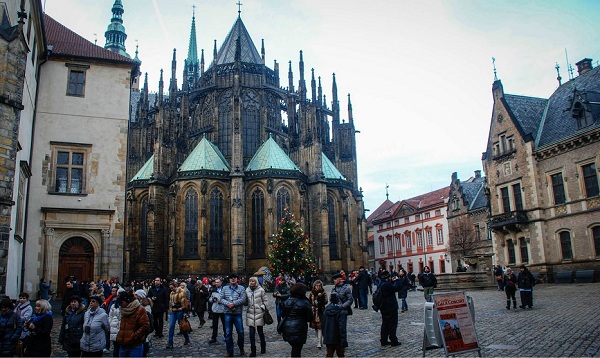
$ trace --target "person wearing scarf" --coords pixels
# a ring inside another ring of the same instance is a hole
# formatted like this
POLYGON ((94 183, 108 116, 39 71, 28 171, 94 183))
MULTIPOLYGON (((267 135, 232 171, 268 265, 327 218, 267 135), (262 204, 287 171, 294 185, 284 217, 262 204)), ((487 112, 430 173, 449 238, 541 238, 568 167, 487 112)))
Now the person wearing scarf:
POLYGON ((81 356, 80 342, 83 335, 83 329, 85 312, 85 308, 80 297, 76 295, 71 297, 71 301, 69 306, 66 309, 65 315, 63 317, 61 328, 59 335, 59 342, 67 353, 69 357, 77 357, 81 356))
POLYGON ((16 343, 21 334, 23 325, 20 319, 20 316, 13 311, 13 304, 10 298, 5 298, 0 301, 0 356, 14 356, 15 353, 16 343))
POLYGON ((323 313, 328 301, 327 296, 324 289, 323 284, 321 280, 317 280, 313 283, 313 287, 309 295, 309 300, 312 306, 313 318, 310 323, 311 328, 315 329, 317 337, 317 348, 321 349, 322 347, 323 336, 322 333, 322 325, 323 313))
POLYGON ((150 328, 149 320, 145 308, 141 306, 139 301, 135 298, 132 292, 125 291, 118 294, 118 300, 120 305, 121 319, 119 331, 117 335, 116 341, 120 346, 119 356, 134 357, 143 357, 145 337, 149 334, 150 328))
POLYGON ((266 293, 259 283, 257 277, 250 277, 249 281, 249 285, 246 289, 247 306, 248 305, 246 316, 246 323, 249 328, 249 335, 251 347, 251 352, 250 357, 256 357, 256 351, 255 334, 257 330, 260 340, 261 354, 266 354, 266 343, 263 328, 265 324, 264 317, 264 313, 266 309, 267 301, 266 293))
POLYGON ((47 300, 41 299, 37 301, 36 300, 35 313, 27 326, 30 333, 30 339, 28 340, 25 352, 27 356, 42 357, 50 357, 52 348, 50 335, 53 325, 51 306, 47 300))
MULTIPOLYGON (((15 312, 19 314, 22 322, 24 326, 30 319, 33 313, 33 309, 29 301, 29 294, 23 291, 19 296, 19 302, 15 310, 15 312)), ((29 334, 27 328, 23 326, 23 330, 19 339, 24 340, 29 334)))
POLYGON ((80 348, 82 352, 81 356, 84 357, 94 356, 98 357, 102 356, 104 348, 106 347, 106 341, 109 329, 109 325, 108 316, 104 310, 100 305, 103 300, 101 296, 91 296, 89 299, 89 309, 85 313, 83 327, 83 335, 80 341, 80 348))

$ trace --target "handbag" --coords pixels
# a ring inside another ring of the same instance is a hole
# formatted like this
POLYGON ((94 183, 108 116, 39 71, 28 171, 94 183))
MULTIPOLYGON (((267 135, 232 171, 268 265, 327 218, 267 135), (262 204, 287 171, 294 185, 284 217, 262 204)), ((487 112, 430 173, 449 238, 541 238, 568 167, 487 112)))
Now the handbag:
POLYGON ((266 306, 265 308, 263 317, 265 324, 270 325, 274 323, 274 320, 272 316, 268 310, 266 306))
POLYGON ((180 332, 184 333, 188 333, 191 332, 191 325, 188 319, 184 316, 181 320, 179 324, 179 328, 180 332))
POLYGON ((17 355, 19 357, 24 357, 25 349, 25 343, 23 340, 19 339, 18 339, 16 343, 15 350, 15 355, 17 355))

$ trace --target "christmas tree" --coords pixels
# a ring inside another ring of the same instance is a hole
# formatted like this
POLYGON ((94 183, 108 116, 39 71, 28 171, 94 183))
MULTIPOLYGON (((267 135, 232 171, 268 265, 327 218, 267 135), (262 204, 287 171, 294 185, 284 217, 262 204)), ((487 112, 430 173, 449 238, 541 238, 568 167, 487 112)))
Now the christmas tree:
POLYGON ((279 228, 271 244, 271 248, 268 254, 268 260, 271 270, 275 275, 281 272, 286 272, 295 277, 303 276, 307 278, 317 270, 313 255, 310 250, 309 237, 303 231, 298 222, 294 221, 294 216, 290 213, 289 209, 285 208, 283 216, 279 224, 279 228))

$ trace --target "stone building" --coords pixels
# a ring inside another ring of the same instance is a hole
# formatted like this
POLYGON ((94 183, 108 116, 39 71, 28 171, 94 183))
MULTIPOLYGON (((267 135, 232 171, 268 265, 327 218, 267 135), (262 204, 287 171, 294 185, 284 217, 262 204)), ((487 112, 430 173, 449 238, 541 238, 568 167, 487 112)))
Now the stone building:
POLYGON ((476 170, 473 176, 461 182, 456 172, 452 174, 451 180, 447 214, 449 233, 449 251, 452 257, 451 261, 455 263, 455 267, 467 265, 470 269, 478 271, 489 269, 493 266, 493 248, 490 229, 488 229, 489 207, 488 195, 486 184, 486 178, 481 176, 481 170, 476 170))
POLYGON ((390 271, 397 271, 401 265, 408 272, 418 273, 423 271, 424 265, 428 265, 434 273, 452 273, 452 268, 448 251, 448 221, 446 217, 448 204, 449 186, 425 194, 393 203, 387 198, 367 219, 372 228, 376 269, 382 268, 390 271))
POLYGON ((25 272, 26 290, 33 293, 37 291, 39 279, 43 277, 57 283, 59 292, 64 288, 62 283, 65 277, 73 275, 79 280, 84 280, 122 276, 127 146, 127 134, 129 117, 130 89, 139 65, 136 61, 93 44, 48 16, 44 15, 45 34, 49 51, 44 63, 38 69, 39 87, 32 158, 27 227, 27 249, 24 257, 28 264, 25 272))
POLYGON ((37 0, 22 1, 18 0, 0 1, 0 296, 16 297, 23 288, 23 276, 24 264, 23 253, 25 249, 25 214, 27 210, 27 192, 28 182, 32 172, 31 161, 32 133, 35 115, 35 105, 38 77, 36 76, 39 65, 44 60, 46 46, 43 28, 41 2, 37 0))
POLYGON ((252 273, 268 264, 266 258, 272 236, 276 231, 284 209, 289 208, 313 242, 312 247, 319 266, 327 273, 340 269, 357 268, 367 262, 367 242, 362 195, 357 182, 355 127, 349 95, 347 121, 341 119, 335 74, 333 80, 331 109, 328 104, 320 80, 312 69, 307 87, 302 50, 299 59, 299 80, 295 83, 291 60, 284 88, 281 83, 279 62, 275 61, 272 68, 267 67, 264 40, 259 53, 239 15, 219 49, 215 40, 212 59, 205 62, 204 52, 198 57, 194 16, 187 58, 184 62, 182 86, 178 88, 176 51, 174 49, 169 82, 166 87, 161 72, 158 94, 153 99, 145 81, 130 124, 127 198, 126 277, 172 276, 194 274, 252 273))
POLYGON ((526 264, 550 280, 556 271, 583 269, 600 269, 600 199, 598 185, 598 165, 600 161, 600 68, 593 68, 591 59, 586 58, 577 63, 578 75, 563 84, 559 73, 559 86, 548 99, 505 94, 501 80, 495 80, 492 89, 494 101, 488 142, 483 161, 490 192, 491 217, 488 225, 493 233, 494 250, 497 255, 497 263, 504 265, 515 265, 526 264))

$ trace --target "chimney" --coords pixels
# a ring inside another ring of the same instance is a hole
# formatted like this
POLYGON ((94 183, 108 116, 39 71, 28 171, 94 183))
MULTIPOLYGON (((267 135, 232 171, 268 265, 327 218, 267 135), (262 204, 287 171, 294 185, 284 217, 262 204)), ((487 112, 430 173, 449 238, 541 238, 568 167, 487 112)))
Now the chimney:
POLYGON ((474 171, 475 177, 476 178, 481 178, 481 170, 476 170, 474 171))
POLYGON ((593 69, 592 64, 592 59, 588 58, 585 58, 580 61, 576 63, 577 68, 579 76, 580 75, 582 75, 587 72, 593 69))

